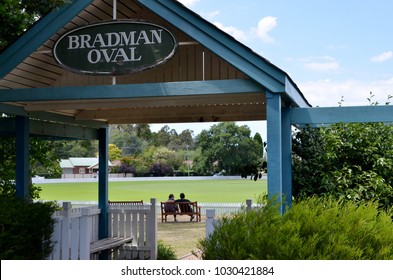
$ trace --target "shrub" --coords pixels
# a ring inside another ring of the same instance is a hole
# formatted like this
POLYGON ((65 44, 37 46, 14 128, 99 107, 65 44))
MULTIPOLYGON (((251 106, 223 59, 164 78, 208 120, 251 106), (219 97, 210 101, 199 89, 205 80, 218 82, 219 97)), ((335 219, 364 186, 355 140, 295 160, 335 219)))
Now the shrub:
POLYGON ((55 210, 54 203, 34 203, 25 201, 20 199, 0 196, 0 259, 15 259, 22 260, 45 259, 52 253, 53 245, 51 239, 54 227, 54 221, 51 217, 55 210))
POLYGON ((159 163, 155 163, 150 167, 149 172, 154 176, 173 176, 173 169, 171 166, 159 163))
POLYGON ((293 195, 298 198, 306 196, 321 195, 329 195, 365 204, 369 201, 378 201, 381 208, 386 209, 393 205, 393 125, 385 123, 339 123, 326 127, 307 127, 295 133, 293 140, 293 195))
POLYGON ((386 212, 378 210, 378 204, 372 202, 359 205, 352 201, 338 200, 331 198, 322 198, 312 197, 294 203, 283 215, 279 214, 277 205, 268 202, 266 207, 250 211, 242 210, 235 214, 221 219, 216 224, 214 233, 207 238, 200 240, 198 246, 201 250, 203 259, 232 260, 237 259, 310 260, 314 259, 327 260, 393 259, 393 234, 392 211, 386 212))
POLYGON ((157 259, 160 260, 177 260, 176 253, 172 246, 166 244, 161 240, 159 240, 158 243, 158 250, 157 259))

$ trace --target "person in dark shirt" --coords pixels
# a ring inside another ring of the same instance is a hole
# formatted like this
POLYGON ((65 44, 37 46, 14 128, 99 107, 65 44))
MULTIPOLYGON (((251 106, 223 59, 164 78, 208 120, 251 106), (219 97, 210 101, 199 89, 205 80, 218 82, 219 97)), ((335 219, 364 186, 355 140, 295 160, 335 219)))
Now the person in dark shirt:
MULTIPOLYGON (((186 204, 179 204, 180 211, 183 212, 193 212, 193 211, 190 205, 186 204)), ((185 194, 183 193, 180 194, 180 199, 174 200, 177 202, 191 202, 191 201, 185 198, 185 194)), ((194 218, 194 215, 192 214, 190 214, 190 220, 191 222, 194 218)))
MULTIPOLYGON (((170 202, 172 203, 165 204, 165 209, 164 207, 165 212, 174 212, 174 213, 178 212, 178 208, 176 204, 175 203, 174 195, 172 194, 170 194, 167 201, 165 202, 170 202)), ((176 215, 174 215, 174 219, 175 223, 177 221, 176 219, 176 215)))

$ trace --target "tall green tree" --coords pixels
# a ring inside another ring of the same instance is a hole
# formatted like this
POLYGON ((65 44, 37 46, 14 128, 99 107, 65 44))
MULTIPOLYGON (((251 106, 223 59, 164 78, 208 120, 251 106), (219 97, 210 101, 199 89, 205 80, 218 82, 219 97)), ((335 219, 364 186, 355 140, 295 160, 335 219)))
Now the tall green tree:
POLYGON ((71 141, 61 141, 62 145, 58 147, 56 152, 60 159, 66 159, 70 157, 96 157, 98 153, 98 141, 82 140, 75 140, 71 141))
POLYGON ((142 153, 147 147, 149 143, 141 136, 149 133, 146 131, 141 134, 140 133, 138 137, 138 132, 142 133, 140 130, 132 125, 118 125, 116 126, 111 126, 109 133, 109 142, 117 146, 122 152, 122 156, 129 156, 142 153))
POLYGON ((168 145, 173 137, 177 137, 177 133, 176 130, 172 129, 167 125, 164 125, 158 132, 154 132, 153 135, 153 145, 157 146, 168 146, 168 145))
POLYGON ((0 52, 8 45, 15 40, 38 19, 53 9, 66 3, 69 0, 2 0, 0 3, 0 52))
POLYGON ((261 144, 250 136, 251 132, 247 126, 239 126, 232 122, 223 122, 213 126, 208 130, 203 130, 198 136, 196 141, 200 151, 195 160, 195 167, 199 173, 214 173, 224 170, 227 175, 237 175, 242 174, 249 169, 249 166, 256 166, 259 160, 262 156, 262 149, 261 144))
POLYGON ((351 123, 347 124, 339 123, 329 127, 317 128, 308 127, 296 133, 293 140, 293 194, 297 197, 327 194, 359 202, 377 200, 383 208, 391 207, 393 200, 393 125, 384 123, 351 123))
MULTIPOLYGON (((59 142, 53 141, 48 141, 38 138, 30 138, 29 145, 30 156, 29 160, 30 172, 31 177, 37 174, 37 169, 43 170, 44 169, 53 177, 60 177, 62 172, 59 163, 59 159, 55 151, 58 149, 59 142)), ((16 190, 14 181, 16 177, 16 158, 15 137, 3 137, 0 137, 0 196, 11 197, 15 195, 16 190)), ((40 189, 31 183, 30 186, 30 198, 35 199, 39 198, 39 193, 40 189)))

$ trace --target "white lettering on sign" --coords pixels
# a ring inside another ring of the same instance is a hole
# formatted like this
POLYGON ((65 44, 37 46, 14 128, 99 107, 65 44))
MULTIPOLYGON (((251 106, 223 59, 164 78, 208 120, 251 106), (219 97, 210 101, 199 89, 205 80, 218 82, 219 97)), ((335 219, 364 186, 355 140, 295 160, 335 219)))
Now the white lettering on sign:
POLYGON ((104 34, 98 33, 93 39, 89 34, 73 35, 68 36, 68 50, 81 49, 93 49, 88 52, 87 57, 88 62, 94 64, 101 62, 120 62, 139 61, 142 59, 142 55, 137 56, 136 51, 136 47, 131 47, 126 50, 125 48, 119 48, 125 46, 137 46, 142 44, 144 45, 160 43, 162 42, 162 29, 150 30, 150 33, 142 30, 139 33, 135 31, 129 32, 112 32, 104 34))
POLYGON ((126 52, 123 48, 115 49, 116 48, 110 49, 93 49, 87 53, 87 58, 89 62, 90 63, 95 64, 101 62, 119 62, 140 61, 142 58, 142 56, 136 57, 136 55, 135 51, 136 47, 131 47, 133 48, 129 48, 129 52, 127 54, 126 52))
POLYGON ((83 74, 106 75, 122 75, 141 71, 158 66, 171 58, 174 54, 177 47, 177 43, 175 38, 171 32, 164 27, 145 22, 121 20, 123 21, 111 21, 93 24, 77 28, 65 34, 55 43, 53 53, 55 60, 62 66, 68 70, 83 74))
POLYGON ((114 32, 102 34, 100 33, 97 34, 94 39, 90 35, 86 34, 78 35, 68 35, 68 49, 91 48, 103 48, 107 47, 128 46, 133 46, 151 44, 160 44, 162 41, 162 29, 157 30, 150 30, 150 35, 145 31, 140 31, 138 35, 136 31, 129 32, 128 34, 125 32, 120 32, 114 33, 114 32))

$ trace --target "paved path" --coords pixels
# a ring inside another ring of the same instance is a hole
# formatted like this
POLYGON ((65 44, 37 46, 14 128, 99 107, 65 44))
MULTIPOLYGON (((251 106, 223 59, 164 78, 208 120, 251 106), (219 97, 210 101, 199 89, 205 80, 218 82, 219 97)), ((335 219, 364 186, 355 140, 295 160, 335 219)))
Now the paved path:
POLYGON ((186 255, 180 258, 179 260, 201 260, 201 253, 202 252, 198 251, 197 250, 196 255, 192 253, 186 255))

